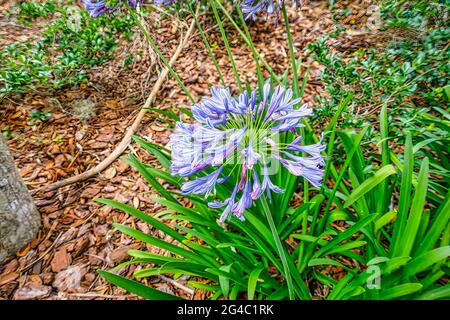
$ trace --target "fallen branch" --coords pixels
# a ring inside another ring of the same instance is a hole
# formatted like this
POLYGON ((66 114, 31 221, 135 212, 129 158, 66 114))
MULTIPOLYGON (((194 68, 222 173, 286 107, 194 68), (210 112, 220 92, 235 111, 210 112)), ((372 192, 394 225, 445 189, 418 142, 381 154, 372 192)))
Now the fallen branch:
MULTIPOLYGON (((78 182, 83 181, 98 174, 107 168, 124 152, 131 141, 132 137, 139 127, 147 110, 153 101, 161 87, 169 71, 168 67, 166 66, 161 73, 150 94, 131 126, 128 129, 125 135, 121 141, 112 152, 106 158, 93 168, 90 169, 76 176, 59 181, 42 188, 45 191, 50 191, 78 182)), ((169 65, 172 66, 180 54, 183 48, 186 44, 194 28, 195 20, 193 19, 187 32, 180 42, 169 62, 169 65)))
POLYGON ((194 294, 195 294, 195 290, 187 287, 178 282, 174 280, 169 278, 162 275, 159 275, 160 278, 165 281, 182 290, 186 292, 193 298, 194 294))

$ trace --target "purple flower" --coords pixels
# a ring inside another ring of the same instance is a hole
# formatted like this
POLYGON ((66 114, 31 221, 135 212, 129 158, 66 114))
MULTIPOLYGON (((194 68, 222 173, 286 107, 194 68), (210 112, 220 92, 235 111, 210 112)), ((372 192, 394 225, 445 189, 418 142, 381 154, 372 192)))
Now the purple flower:
POLYGON ((178 1, 176 0, 154 0, 153 3, 157 5, 166 6, 173 4, 174 3, 178 1))
POLYGON ((236 185, 233 191, 231 196, 223 202, 220 202, 216 201, 208 203, 209 207, 214 208, 220 208, 226 206, 226 207, 222 214, 221 213, 220 221, 223 222, 227 219, 235 202, 235 198, 238 191, 238 186, 236 185))
POLYGON ((252 170, 254 166, 259 160, 261 157, 259 154, 254 151, 252 146, 252 142, 250 140, 248 147, 243 150, 242 152, 244 156, 244 164, 243 164, 245 169, 249 169, 252 170))
POLYGON ((234 150, 236 150, 242 139, 247 129, 246 127, 242 128, 242 129, 235 131, 227 138, 223 138, 229 141, 224 144, 214 144, 209 148, 206 149, 204 154, 212 156, 211 165, 218 165, 222 163, 234 150))
POLYGON ((208 197, 215 185, 219 178, 219 176, 223 169, 223 165, 219 169, 211 173, 206 176, 195 179, 197 180, 192 180, 187 182, 182 186, 181 191, 186 194, 205 194, 205 198, 208 197))
POLYGON ((302 176, 310 182, 313 186, 318 187, 322 184, 323 172, 323 165, 324 163, 323 158, 301 158, 297 157, 294 161, 289 160, 276 156, 276 159, 284 166, 293 174, 297 176, 302 176))
POLYGON ((253 175, 253 187, 252 191, 250 195, 253 200, 257 200, 261 195, 263 191, 261 184, 260 184, 258 176, 256 172, 254 170, 253 175))
POLYGON ((127 0, 128 4, 132 9, 136 9, 138 6, 139 5, 141 4, 142 0, 127 0))
POLYGON ((272 191, 276 193, 282 193, 285 191, 280 188, 272 183, 269 176, 267 167, 264 163, 263 168, 263 177, 262 190, 267 190, 267 191, 270 197, 270 192, 268 191, 272 191))
POLYGON ((320 143, 308 146, 300 146, 300 137, 279 144, 278 135, 286 130, 291 130, 295 133, 295 128, 301 126, 300 119, 312 115, 312 110, 305 104, 297 109, 300 99, 293 99, 293 91, 279 86, 273 89, 269 83, 264 85, 262 97, 258 97, 257 91, 245 92, 236 97, 232 96, 229 88, 211 87, 211 96, 204 98, 192 107, 195 122, 191 124, 178 122, 170 140, 172 151, 172 159, 171 168, 172 174, 192 178, 181 187, 183 193, 204 194, 207 198, 219 182, 234 185, 231 196, 222 202, 212 201, 208 203, 212 209, 225 208, 220 219, 224 222, 231 214, 240 219, 244 219, 246 210, 265 193, 271 199, 271 193, 283 193, 283 189, 273 183, 268 168, 269 163, 274 160, 279 162, 293 174, 303 177, 315 186, 319 186, 323 175, 324 162, 321 153, 324 147, 320 143), (197 174, 209 167, 215 171, 199 178, 197 174), (311 157, 300 157, 301 151, 311 155, 311 157))
POLYGON ((323 134, 320 142, 312 145, 300 145, 301 137, 296 138, 293 142, 288 145, 287 149, 289 150, 306 153, 313 157, 319 157, 321 156, 321 152, 325 150, 326 146, 321 144, 321 142, 323 139, 323 134))
POLYGON ((106 1, 100 1, 94 2, 90 0, 82 0, 82 2, 91 17, 96 18, 110 11, 110 8, 106 5, 106 1))
POLYGON ((232 206, 232 210, 233 214, 241 220, 244 220, 244 211, 249 208, 250 208, 252 204, 251 191, 251 186, 250 182, 247 182, 243 190, 240 200, 232 206))
MULTIPOLYGON (((256 16, 261 13, 266 13, 266 18, 272 14, 276 14, 276 21, 278 21, 280 11, 282 6, 285 2, 285 0, 244 0, 241 6, 242 12, 247 15, 245 17, 246 20, 250 18, 253 20, 256 20, 256 16)), ((300 0, 295 0, 294 3, 298 6, 300 6, 300 0)))
POLYGON ((247 15, 245 17, 246 20, 250 18, 253 20, 256 20, 256 15, 264 11, 265 11, 268 15, 273 13, 275 9, 273 4, 273 0, 246 0, 241 4, 242 12, 247 15))
MULTIPOLYGON (((87 0, 82 0, 82 2, 91 17, 96 18, 107 13, 111 13, 120 8, 122 4, 123 4, 121 0, 119 0, 116 6, 114 7, 109 7, 104 0, 97 1, 87 0)), ((135 9, 141 4, 142 0, 127 0, 127 5, 133 9, 135 9)))

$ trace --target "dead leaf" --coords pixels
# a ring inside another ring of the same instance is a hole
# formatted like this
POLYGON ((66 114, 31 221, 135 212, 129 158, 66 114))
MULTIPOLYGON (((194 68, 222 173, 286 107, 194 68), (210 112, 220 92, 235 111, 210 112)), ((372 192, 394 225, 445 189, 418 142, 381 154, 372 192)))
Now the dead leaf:
POLYGON ((52 290, 50 286, 47 286, 39 284, 34 283, 30 283, 20 288, 15 292, 14 297, 15 300, 24 300, 41 299, 45 298, 49 296, 52 290))
POLYGON ((116 174, 117 172, 115 168, 113 167, 112 167, 108 168, 108 169, 104 171, 103 176, 104 178, 109 180, 113 178, 116 174))
POLYGON ((121 174, 125 172, 129 167, 129 165, 123 161, 121 160, 119 160, 118 163, 117 170, 119 174, 121 174))
POLYGON ((168 128, 156 125, 152 125, 150 126, 152 130, 159 132, 166 131, 167 129, 168 128))
POLYGON ((60 291, 65 291, 68 289, 76 289, 80 287, 81 277, 81 268, 78 266, 73 266, 64 271, 58 273, 55 277, 55 279, 52 285, 52 286, 56 288, 60 291))
POLYGON ((16 272, 11 272, 0 276, 0 286, 4 285, 5 284, 13 281, 18 278, 19 274, 16 272))
POLYGON ((29 251, 31 248, 30 244, 28 244, 28 245, 18 252, 15 254, 19 257, 22 257, 26 255, 29 251))
POLYGON ((140 202, 138 197, 134 197, 133 200, 133 206, 137 209, 139 208, 140 202))

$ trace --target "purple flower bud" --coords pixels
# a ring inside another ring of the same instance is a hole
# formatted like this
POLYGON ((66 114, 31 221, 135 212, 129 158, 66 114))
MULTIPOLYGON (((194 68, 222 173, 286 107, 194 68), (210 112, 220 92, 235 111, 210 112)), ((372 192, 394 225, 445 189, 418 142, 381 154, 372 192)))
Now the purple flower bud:
POLYGON ((323 171, 320 165, 323 161, 322 159, 304 160, 309 158, 304 158, 303 161, 292 161, 284 159, 280 157, 276 156, 276 159, 278 159, 282 165, 286 167, 291 173, 297 176, 302 176, 310 182, 314 186, 319 188, 322 183, 323 175, 323 171), (315 162, 318 165, 314 165, 315 162))
POLYGON ((100 1, 94 2, 90 0, 82 0, 82 2, 91 17, 96 18, 110 11, 111 9, 106 5, 106 1, 100 1))
POLYGON ((253 200, 257 200, 261 195, 263 191, 263 190, 259 181, 258 175, 257 175, 255 171, 253 173, 253 188, 251 193, 251 197, 253 200))
POLYGON ((187 182, 182 186, 181 191, 186 194, 205 194, 205 198, 208 197, 215 185, 219 177, 219 176, 223 169, 223 165, 219 169, 208 175, 203 177, 198 178, 187 182))
POLYGON ((321 139, 318 143, 310 145, 303 145, 305 146, 300 145, 300 140, 296 139, 290 144, 288 145, 287 149, 293 151, 301 152, 306 153, 312 156, 313 157, 321 157, 321 152, 325 150, 326 149, 326 145, 322 145, 321 142, 323 139, 323 134, 321 139))
MULTIPOLYGON (((241 6, 242 12, 247 15, 245 17, 246 20, 250 18, 253 20, 256 20, 256 16, 261 13, 266 12, 266 17, 272 14, 277 15, 275 20, 277 23, 281 8, 284 4, 284 0, 244 0, 241 6)), ((296 4, 299 2, 296 0, 295 3, 296 4)))
POLYGON ((234 204, 232 208, 232 212, 241 220, 245 219, 243 214, 245 210, 251 207, 252 203, 252 199, 250 195, 250 182, 247 182, 242 193, 241 198, 238 202, 234 204))
MULTIPOLYGON (((120 0, 119 0, 118 5, 113 8, 108 6, 107 7, 106 1, 102 0, 98 1, 84 0, 82 0, 82 2, 91 17, 96 18, 107 13, 111 13, 120 8, 120 6, 124 3, 120 0)), ((135 9, 139 6, 142 1, 143 0, 127 0, 127 4, 131 7, 129 8, 135 9)))

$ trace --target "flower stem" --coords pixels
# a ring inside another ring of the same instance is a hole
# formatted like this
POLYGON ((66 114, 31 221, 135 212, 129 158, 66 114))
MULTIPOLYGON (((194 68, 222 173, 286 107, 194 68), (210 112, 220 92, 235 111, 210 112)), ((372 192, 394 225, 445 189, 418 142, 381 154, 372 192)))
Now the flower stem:
POLYGON ((281 85, 282 83, 271 67, 259 53, 256 49, 251 38, 252 37, 247 36, 244 32, 234 20, 224 7, 220 2, 220 1, 215 0, 217 5, 221 10, 225 16, 232 24, 241 36, 244 41, 245 41, 252 51, 253 54, 258 57, 266 69, 270 74, 273 79, 279 84, 281 85))
MULTIPOLYGON (((257 52, 252 47, 252 51, 254 59, 256 66, 257 73, 258 83, 259 92, 262 97, 263 93, 264 80, 261 67, 259 62, 259 58, 257 52)), ((241 23, 244 29, 246 37, 251 40, 251 36, 248 28, 243 15, 241 9, 238 2, 236 0, 235 4, 236 10, 238 13, 240 20, 241 23)))
POLYGON ((234 58, 232 54, 223 24, 223 23, 218 13, 216 5, 216 0, 209 0, 211 6, 221 34, 222 38, 223 41, 232 66, 233 72, 235 76, 238 88, 242 93, 243 89, 242 84, 240 78, 235 62, 234 58))
POLYGON ((282 244, 276 227, 265 196, 265 195, 260 196, 262 206, 268 222, 278 251, 278 255, 280 256, 284 271, 283 273, 287 283, 290 301, 295 299, 294 292, 294 287, 289 267, 287 259, 285 250, 282 244))
POLYGON ((223 76, 216 58, 214 53, 213 52, 210 44, 199 21, 197 17, 197 15, 194 11, 191 4, 189 3, 188 2, 188 6, 191 13, 196 23, 198 29, 209 54, 213 62, 219 77, 219 79, 221 83, 225 88, 226 85, 223 76))
POLYGON ((155 43, 142 23, 142 17, 133 10, 130 10, 132 16, 138 26, 143 33, 146 39, 149 43, 152 48, 161 60, 165 67, 167 67, 171 75, 173 76, 192 103, 196 103, 194 99, 179 76, 173 69, 170 65, 167 59, 155 43))

